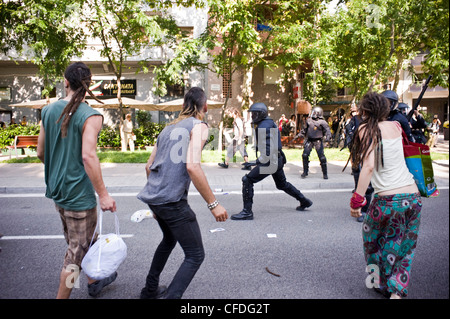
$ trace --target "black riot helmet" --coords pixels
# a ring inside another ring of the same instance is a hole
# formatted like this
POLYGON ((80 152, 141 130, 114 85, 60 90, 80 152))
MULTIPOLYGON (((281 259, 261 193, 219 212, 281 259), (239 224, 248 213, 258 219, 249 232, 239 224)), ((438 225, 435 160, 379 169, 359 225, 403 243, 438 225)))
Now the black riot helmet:
POLYGON ((251 111, 252 121, 254 124, 258 124, 260 122, 268 116, 268 111, 267 107, 264 103, 258 102, 253 104, 252 104, 249 110, 250 113, 251 111))
POLYGON ((387 90, 383 92, 382 91, 382 95, 387 98, 390 102, 390 110, 393 111, 397 109, 398 103, 398 97, 397 93, 391 90, 387 90))
POLYGON ((403 114, 406 115, 407 109, 410 107, 405 103, 398 103, 397 109, 403 114))
POLYGON ((311 112, 311 118, 316 119, 323 119, 323 109, 321 107, 317 107, 317 106, 313 108, 311 112))

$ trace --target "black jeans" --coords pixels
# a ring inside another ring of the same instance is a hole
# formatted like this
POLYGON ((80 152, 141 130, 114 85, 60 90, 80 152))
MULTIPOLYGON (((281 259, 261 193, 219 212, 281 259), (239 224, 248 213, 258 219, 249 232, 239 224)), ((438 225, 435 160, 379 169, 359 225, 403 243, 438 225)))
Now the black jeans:
POLYGON ((157 217, 157 221, 163 233, 163 238, 155 252, 151 266, 146 281, 146 287, 148 291, 155 291, 159 284, 159 277, 173 249, 178 241, 184 252, 185 258, 178 270, 167 290, 166 299, 180 299, 203 262, 205 255, 199 226, 195 214, 190 207, 185 199, 178 202, 161 205, 149 205, 150 209, 154 212, 157 217))

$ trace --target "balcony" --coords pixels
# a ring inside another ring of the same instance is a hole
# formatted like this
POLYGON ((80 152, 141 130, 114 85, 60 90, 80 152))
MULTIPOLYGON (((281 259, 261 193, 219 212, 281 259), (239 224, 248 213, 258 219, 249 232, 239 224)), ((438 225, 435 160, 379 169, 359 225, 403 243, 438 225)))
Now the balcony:
MULTIPOLYGON (((449 95, 449 90, 440 86, 435 86, 437 87, 428 87, 424 95, 424 98, 447 98, 449 95)), ((412 83, 409 87, 407 92, 412 94, 412 98, 417 98, 422 90, 424 83, 425 85, 425 80, 421 83, 412 83)))

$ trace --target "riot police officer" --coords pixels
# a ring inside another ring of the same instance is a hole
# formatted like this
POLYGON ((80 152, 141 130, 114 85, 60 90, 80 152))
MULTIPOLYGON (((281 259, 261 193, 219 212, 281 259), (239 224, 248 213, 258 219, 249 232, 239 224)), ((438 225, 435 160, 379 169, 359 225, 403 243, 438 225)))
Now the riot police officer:
POLYGON ((324 152, 323 142, 322 140, 325 135, 327 141, 331 140, 331 132, 328 124, 323 118, 323 111, 321 107, 314 107, 311 112, 311 116, 307 118, 305 127, 303 127, 298 136, 302 136, 305 137, 304 151, 302 155, 303 165, 303 172, 301 176, 303 178, 308 177, 309 167, 309 158, 312 148, 314 147, 318 155, 320 162, 324 179, 328 179, 327 170, 327 161, 324 152))
POLYGON ((390 108, 391 110, 389 115, 388 118, 389 121, 395 121, 399 122, 409 141, 413 142, 415 141, 413 136, 409 122, 406 116, 402 114, 400 110, 398 108, 398 97, 397 93, 391 90, 387 90, 383 92, 382 91, 382 95, 386 97, 390 102, 390 108))
POLYGON ((419 108, 413 111, 413 113, 410 119, 410 120, 412 135, 414 138, 416 143, 426 144, 427 140, 427 139, 424 134, 424 130, 426 130, 428 126, 428 125, 421 113, 419 112, 420 108, 420 105, 419 108))
POLYGON ((254 103, 249 110, 252 116, 252 122, 255 126, 256 147, 256 151, 260 153, 254 165, 255 167, 247 174, 242 179, 243 210, 239 213, 231 216, 233 220, 253 220, 253 213, 252 209, 254 192, 254 184, 271 175, 276 185, 277 189, 282 190, 299 201, 300 205, 295 209, 302 211, 306 208, 312 206, 312 201, 308 199, 297 189, 287 181, 283 169, 286 159, 282 149, 280 133, 276 124, 268 115, 268 111, 267 106, 263 103, 254 103))
POLYGON ((407 116, 407 109, 410 107, 405 103, 398 103, 397 109, 398 109, 400 113, 404 115, 406 118, 407 116))

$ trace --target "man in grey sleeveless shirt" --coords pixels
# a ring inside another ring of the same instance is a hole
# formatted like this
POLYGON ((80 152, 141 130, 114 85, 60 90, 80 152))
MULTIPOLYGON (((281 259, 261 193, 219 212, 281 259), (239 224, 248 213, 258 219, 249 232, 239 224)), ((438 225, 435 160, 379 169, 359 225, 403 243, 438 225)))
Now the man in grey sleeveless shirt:
POLYGON ((219 204, 211 190, 201 166, 201 153, 208 136, 208 126, 201 121, 207 111, 206 96, 202 89, 195 87, 189 90, 184 99, 183 109, 178 119, 166 126, 158 137, 157 142, 146 166, 148 181, 143 190, 138 194, 138 198, 150 206, 163 233, 163 238, 156 251, 146 280, 146 284, 141 293, 141 298, 146 299, 164 298, 171 299, 177 299, 181 298, 203 261, 205 256, 200 230, 194 213, 187 202, 187 195, 191 181, 200 193, 217 222, 227 221, 228 216, 224 207, 219 204), (185 252, 185 258, 169 286, 159 286, 159 277, 177 241, 185 252))

